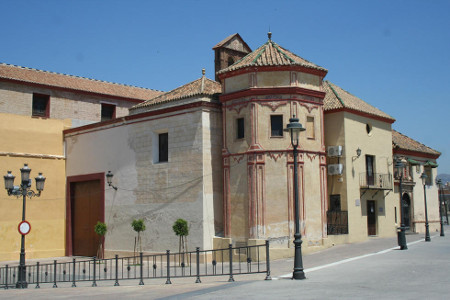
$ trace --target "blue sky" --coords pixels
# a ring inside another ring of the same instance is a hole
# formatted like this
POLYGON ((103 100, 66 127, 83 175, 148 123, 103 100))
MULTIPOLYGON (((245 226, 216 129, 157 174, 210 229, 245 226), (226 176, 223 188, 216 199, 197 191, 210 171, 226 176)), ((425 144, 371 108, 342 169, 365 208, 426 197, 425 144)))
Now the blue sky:
POLYGON ((0 62, 167 91, 199 78, 204 67, 209 78, 214 78, 214 59, 212 47, 230 34, 239 33, 251 48, 255 49, 266 41, 269 27, 274 41, 300 56, 328 69, 327 79, 396 118, 393 128, 441 152, 439 172, 450 174, 450 140, 449 136, 450 102, 446 87, 450 82, 450 1, 393 1, 285 1, 232 1, 169 1, 100 1, 96 0, 60 1, 40 1, 0 0, 2 39, 0 46, 0 62))

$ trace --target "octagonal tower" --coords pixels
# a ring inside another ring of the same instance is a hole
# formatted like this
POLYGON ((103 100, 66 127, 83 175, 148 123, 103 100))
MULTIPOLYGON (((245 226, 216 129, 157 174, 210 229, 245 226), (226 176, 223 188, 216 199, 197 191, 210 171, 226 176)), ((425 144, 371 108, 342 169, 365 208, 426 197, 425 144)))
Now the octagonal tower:
POLYGON ((272 247, 290 248, 294 232, 293 157, 289 135, 283 131, 292 116, 296 115, 306 130, 299 139, 298 170, 301 227, 306 245, 322 245, 322 240, 326 235, 326 214, 327 208, 326 177, 326 156, 324 144, 323 119, 323 102, 325 94, 322 88, 322 82, 327 73, 326 69, 304 59, 275 43, 269 33, 267 42, 232 65, 217 72, 221 82, 223 91, 220 100, 223 106, 223 136, 224 208, 224 235, 236 242, 247 242, 257 239, 270 239, 272 247))

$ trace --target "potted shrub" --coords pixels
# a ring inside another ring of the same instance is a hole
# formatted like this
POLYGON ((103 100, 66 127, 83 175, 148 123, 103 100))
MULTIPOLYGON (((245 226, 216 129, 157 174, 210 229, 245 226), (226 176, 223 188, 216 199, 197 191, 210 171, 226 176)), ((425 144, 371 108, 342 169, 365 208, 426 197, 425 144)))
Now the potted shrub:
POLYGON ((172 227, 174 232, 179 238, 179 247, 180 261, 182 265, 183 267, 184 265, 184 261, 185 253, 187 250, 187 237, 189 233, 189 230, 187 221, 183 219, 177 219, 172 227))
POLYGON ((105 223, 98 221, 94 228, 95 233, 99 236, 99 244, 97 253, 97 257, 99 258, 103 258, 104 254, 103 244, 104 242, 104 236, 106 235, 107 231, 107 226, 105 223))

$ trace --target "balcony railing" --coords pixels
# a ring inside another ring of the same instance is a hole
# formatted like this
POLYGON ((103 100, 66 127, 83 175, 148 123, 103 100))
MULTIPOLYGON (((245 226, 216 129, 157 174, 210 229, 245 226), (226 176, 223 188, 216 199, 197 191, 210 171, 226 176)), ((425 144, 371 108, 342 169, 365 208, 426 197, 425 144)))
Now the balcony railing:
POLYGON ((374 173, 370 174, 366 173, 360 173, 360 188, 371 189, 387 190, 391 190, 393 188, 393 184, 392 175, 390 174, 384 174, 374 173))
POLYGON ((327 211, 327 231, 328 235, 333 235, 348 234, 348 212, 346 211, 327 211))

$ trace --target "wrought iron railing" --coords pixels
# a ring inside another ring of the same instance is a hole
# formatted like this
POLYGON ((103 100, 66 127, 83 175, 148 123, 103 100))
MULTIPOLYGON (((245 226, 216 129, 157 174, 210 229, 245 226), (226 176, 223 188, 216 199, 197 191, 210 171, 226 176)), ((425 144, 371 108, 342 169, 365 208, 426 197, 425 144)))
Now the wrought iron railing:
MULTIPOLYGON (((144 279, 165 279, 166 284, 171 284, 171 278, 188 277, 196 277, 196 283, 201 283, 201 277, 212 276, 229 276, 228 281, 234 281, 234 275, 261 273, 266 273, 266 280, 270 279, 269 242, 266 241, 265 245, 260 245, 240 247, 234 247, 230 244, 228 248, 215 250, 201 250, 196 247, 196 251, 181 253, 171 253, 168 249, 165 254, 147 255, 141 254, 136 257, 118 257, 105 259, 76 260, 74 257, 72 261, 59 262, 55 260, 51 263, 26 264, 26 280, 28 284, 34 284, 37 289, 42 284, 52 284, 55 289, 59 283, 69 283, 75 288, 79 282, 92 282, 92 286, 97 286, 97 281, 114 281, 114 286, 119 286, 119 281, 131 279, 139 281, 139 285, 144 285, 144 279)), ((19 265, 0 267, 0 287, 7 289, 16 285, 19 265)))
POLYGON ((360 173, 360 188, 375 189, 390 190, 393 188, 393 184, 392 175, 390 174, 386 174, 374 173, 370 174, 366 173, 360 173))
POLYGON ((327 214, 327 231, 328 235, 333 235, 348 234, 348 212, 346 211, 328 211, 327 214))

